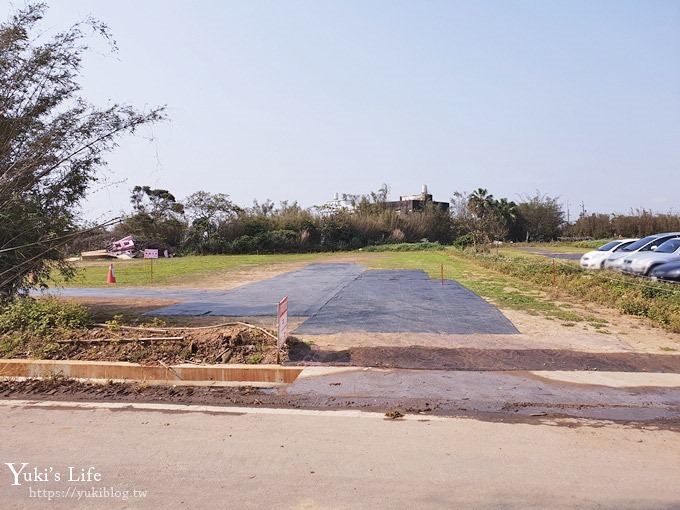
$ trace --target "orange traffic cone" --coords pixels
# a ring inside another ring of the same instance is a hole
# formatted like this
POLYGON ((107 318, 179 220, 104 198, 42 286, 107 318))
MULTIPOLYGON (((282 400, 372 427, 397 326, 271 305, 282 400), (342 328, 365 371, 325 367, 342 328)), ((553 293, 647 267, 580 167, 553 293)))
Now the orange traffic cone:
POLYGON ((116 282, 115 272, 113 266, 113 264, 110 264, 109 267, 107 277, 107 284, 115 284, 116 282))

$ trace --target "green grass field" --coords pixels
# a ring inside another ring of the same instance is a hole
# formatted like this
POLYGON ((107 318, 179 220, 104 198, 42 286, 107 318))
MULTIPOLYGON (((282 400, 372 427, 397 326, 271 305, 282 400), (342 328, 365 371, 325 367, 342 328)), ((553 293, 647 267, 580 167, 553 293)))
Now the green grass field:
POLYGON ((440 278, 442 265, 444 266, 444 277, 461 281, 466 279, 466 271, 472 267, 472 260, 462 256, 456 256, 456 250, 446 248, 437 250, 334 253, 301 254, 285 255, 236 255, 190 256, 155 260, 152 267, 151 261, 141 259, 121 260, 84 261, 75 263, 77 270, 75 278, 70 281, 65 281, 56 274, 53 281, 57 286, 72 287, 106 287, 107 272, 109 264, 113 264, 118 287, 135 286, 163 287, 177 285, 185 286, 194 283, 198 286, 204 281, 214 277, 226 275, 232 271, 245 271, 262 266, 271 266, 318 262, 353 261, 374 269, 423 269, 433 278, 440 278))
POLYGON ((119 260, 84 261, 75 263, 77 270, 75 278, 70 281, 65 281, 57 274, 54 278, 54 283, 59 286, 70 287, 107 287, 108 264, 113 264, 117 286, 144 286, 157 287, 188 284, 201 281, 215 275, 222 274, 232 271, 246 270, 261 265, 272 265, 328 259, 329 255, 324 254, 304 254, 300 255, 229 255, 191 256, 171 258, 160 258, 154 261, 141 259, 119 260))

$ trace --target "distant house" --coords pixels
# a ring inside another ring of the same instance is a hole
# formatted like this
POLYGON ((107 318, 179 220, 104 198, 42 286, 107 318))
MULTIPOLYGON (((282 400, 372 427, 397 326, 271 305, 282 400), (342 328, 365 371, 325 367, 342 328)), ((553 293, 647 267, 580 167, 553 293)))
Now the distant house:
POLYGON ((336 213, 342 211, 355 211, 355 206, 354 202, 347 197, 347 195, 343 195, 342 197, 336 192, 335 198, 324 203, 324 205, 317 208, 322 215, 327 215, 336 213))
POLYGON ((436 207, 444 211, 448 211, 449 207, 449 202, 443 202, 433 201, 433 195, 428 193, 427 186, 423 185, 421 193, 417 195, 401 196, 399 200, 386 202, 387 207, 401 214, 409 214, 415 212, 424 210, 427 203, 431 203, 436 207))
MULTIPOLYGON (((428 193, 426 185, 423 185, 421 193, 417 195, 401 196, 398 201, 388 201, 384 203, 386 208, 393 210, 401 214, 410 214, 414 212, 421 211, 425 209, 427 203, 431 203, 436 207, 443 211, 448 211, 449 207, 449 202, 439 202, 433 201, 433 195, 428 193)), ((356 196, 342 194, 342 196, 336 193, 335 198, 326 202, 323 206, 316 207, 322 215, 327 215, 343 211, 351 212, 356 210, 356 196)))

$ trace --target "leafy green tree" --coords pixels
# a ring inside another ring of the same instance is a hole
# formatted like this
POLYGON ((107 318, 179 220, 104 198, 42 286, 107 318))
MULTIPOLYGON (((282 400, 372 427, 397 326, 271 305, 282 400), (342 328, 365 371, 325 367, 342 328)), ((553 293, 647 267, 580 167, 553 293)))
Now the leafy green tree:
POLYGON ((504 199, 498 201, 484 188, 479 188, 470 194, 455 192, 452 200, 454 219, 459 231, 459 235, 467 236, 477 250, 484 249, 491 240, 502 240, 507 237, 509 230, 508 222, 513 214, 512 203, 504 199))
POLYGON ((80 95, 79 77, 83 55, 88 48, 84 41, 91 34, 102 36, 116 49, 106 26, 93 19, 86 19, 49 38, 39 26, 45 15, 47 8, 45 4, 29 4, 0 25, 0 292, 6 297, 11 297, 34 286, 47 283, 51 269, 56 266, 68 274, 70 268, 64 261, 63 246, 80 233, 77 220, 78 207, 88 190, 100 178, 100 171, 105 164, 104 155, 113 149, 121 135, 134 132, 138 127, 163 118, 163 108, 158 108, 144 114, 127 105, 111 104, 104 108, 95 107, 80 95))
POLYGON ((535 195, 531 197, 525 197, 523 201, 518 206, 519 211, 523 219, 525 226, 525 241, 550 241, 555 239, 560 235, 562 225, 564 221, 564 213, 557 201, 557 197, 551 197, 544 195, 537 191, 535 195))
POLYGON ((593 213, 589 215, 582 213, 574 224, 569 226, 569 234, 573 236, 582 237, 591 237, 597 239, 601 239, 614 237, 614 230, 609 214, 597 214, 593 213))
POLYGON ((227 221, 235 216, 241 209, 230 200, 229 195, 221 193, 214 194, 203 191, 198 191, 188 196, 184 202, 184 206, 192 220, 199 218, 205 218, 215 226, 224 221, 227 221))
POLYGON ((505 198, 501 198, 496 203, 496 209, 502 223, 503 235, 497 235, 495 239, 502 240, 508 238, 513 241, 520 240, 523 229, 523 219, 520 213, 518 205, 513 201, 509 201, 505 198))
POLYGON ((488 193, 487 189, 483 188, 479 188, 471 193, 468 199, 468 206, 470 209, 477 217, 482 219, 494 212, 495 202, 493 195, 488 193))
POLYGON ((242 211, 239 207, 232 203, 228 195, 221 193, 214 194, 203 191, 198 191, 188 196, 184 201, 184 205, 191 223, 188 230, 184 247, 186 251, 200 253, 224 253, 227 249, 227 242, 221 234, 224 225, 234 219, 242 211))
POLYGON ((160 248, 168 248, 175 250, 180 247, 186 228, 186 222, 184 218, 184 205, 176 200, 175 196, 166 189, 153 189, 148 186, 135 186, 132 191, 131 197, 134 213, 124 218, 122 222, 116 228, 116 235, 135 235, 145 245, 160 248))
POLYGON ((148 186, 135 186, 132 191, 131 200, 135 213, 149 215, 154 221, 160 221, 172 217, 177 217, 184 214, 184 205, 176 200, 173 194, 164 189, 152 189, 148 186))

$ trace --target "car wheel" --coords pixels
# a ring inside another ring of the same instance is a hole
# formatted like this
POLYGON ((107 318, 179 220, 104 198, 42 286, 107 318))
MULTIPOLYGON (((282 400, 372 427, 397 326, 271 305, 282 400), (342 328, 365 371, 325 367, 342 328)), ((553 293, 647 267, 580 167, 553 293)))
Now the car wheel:
POLYGON ((653 266, 652 264, 644 274, 645 276, 649 276, 654 269, 660 265, 661 264, 654 264, 653 266))

